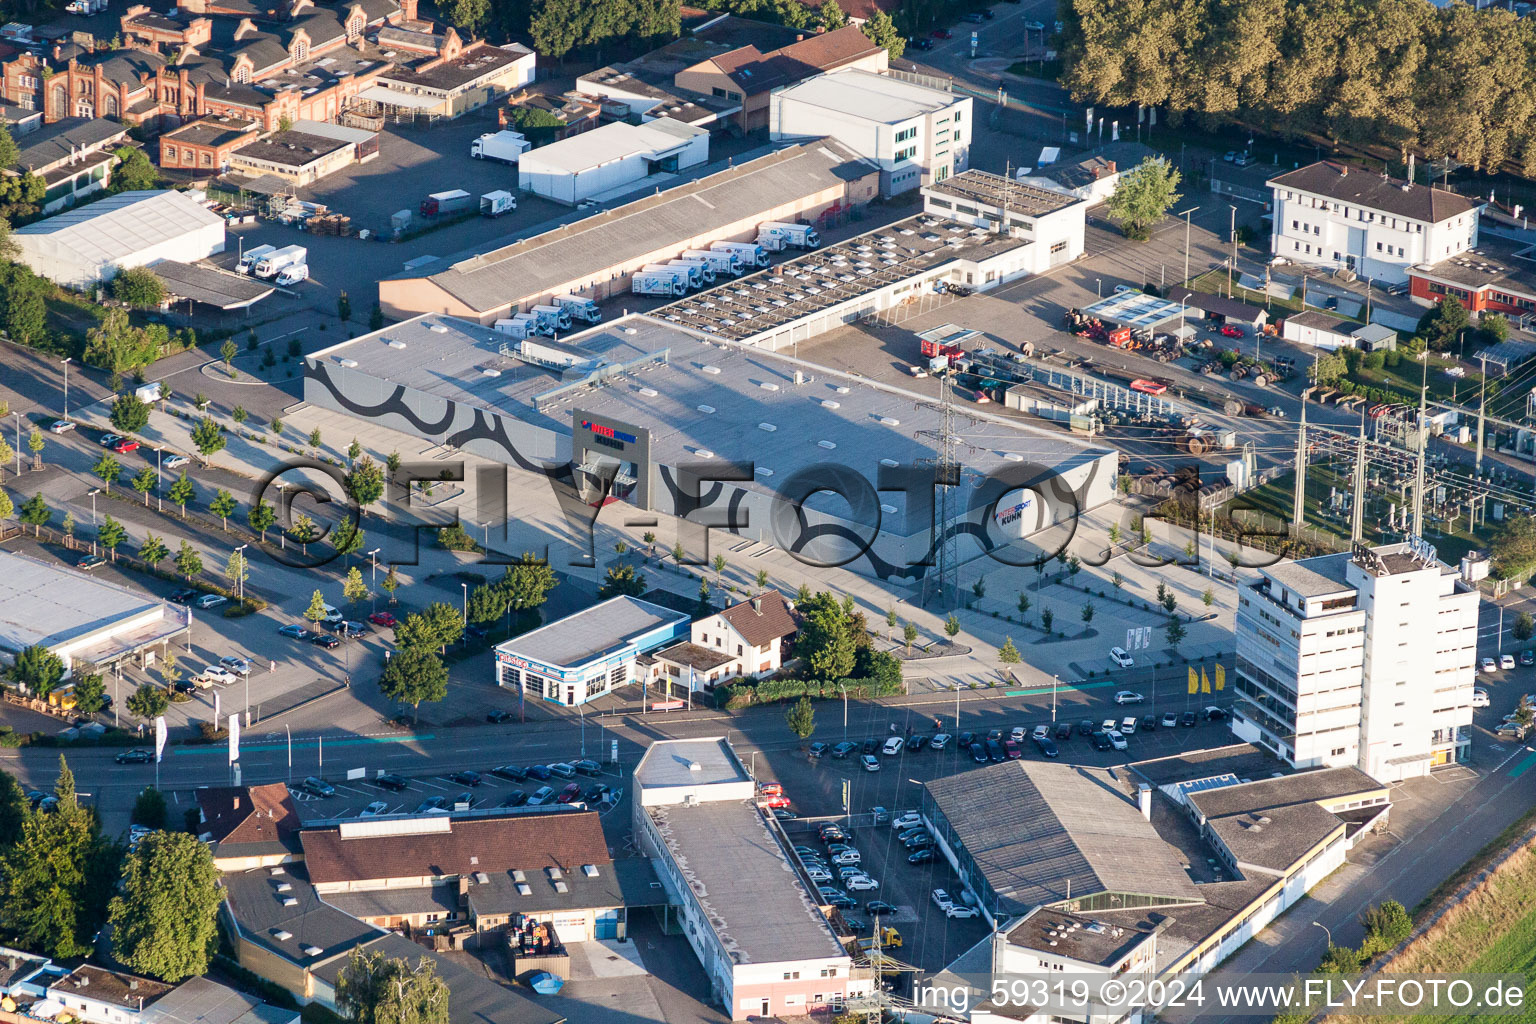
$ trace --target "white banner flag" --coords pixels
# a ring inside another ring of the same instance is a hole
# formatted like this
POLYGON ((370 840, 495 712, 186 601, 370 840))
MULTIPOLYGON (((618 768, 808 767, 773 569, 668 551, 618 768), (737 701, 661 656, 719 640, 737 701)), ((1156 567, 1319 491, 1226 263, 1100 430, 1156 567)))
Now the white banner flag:
POLYGON ((155 735, 155 763, 160 763, 163 757, 163 753, 167 742, 167 728, 164 716, 157 716, 154 721, 155 735))
POLYGON ((240 720, 238 714, 231 714, 228 718, 228 727, 229 741, 228 762, 233 764, 239 761, 240 720))

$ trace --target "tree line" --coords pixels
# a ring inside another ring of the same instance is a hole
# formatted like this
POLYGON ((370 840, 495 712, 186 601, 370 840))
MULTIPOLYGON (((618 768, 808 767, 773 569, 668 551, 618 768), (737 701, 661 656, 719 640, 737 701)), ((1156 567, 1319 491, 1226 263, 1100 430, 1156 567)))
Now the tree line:
POLYGON ((1064 83, 1082 103, 1162 107, 1173 123, 1189 115, 1206 128, 1235 120, 1291 137, 1313 134, 1341 143, 1439 159, 1448 157, 1476 169, 1536 167, 1536 24, 1501 9, 1452 4, 1442 8, 1416 0, 1071 0, 1062 4, 1064 83))

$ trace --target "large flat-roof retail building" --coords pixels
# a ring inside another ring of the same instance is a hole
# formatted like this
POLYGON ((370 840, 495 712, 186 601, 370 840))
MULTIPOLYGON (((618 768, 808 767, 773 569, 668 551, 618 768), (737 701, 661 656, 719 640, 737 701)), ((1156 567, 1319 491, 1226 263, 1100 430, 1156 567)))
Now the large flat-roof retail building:
POLYGON ((225 220, 188 195, 174 190, 124 192, 14 229, 11 234, 23 262, 40 275, 62 285, 82 289, 114 278, 119 270, 168 260, 189 263, 223 251, 225 244, 225 220))
POLYGON ((628 290, 630 274, 647 264, 670 260, 689 248, 706 248, 715 241, 756 241, 760 223, 817 219, 869 203, 878 192, 878 169, 833 141, 819 141, 771 153, 652 196, 494 250, 441 259, 387 278, 379 283, 380 305, 386 314, 399 319, 426 312, 446 313, 488 324, 561 294, 580 293, 599 300, 628 290))
POLYGON ((850 998, 867 993, 871 981, 852 978, 853 964, 829 923, 826 910, 792 858, 786 837, 754 802, 755 784, 731 747, 722 737, 654 742, 634 770, 633 829, 639 851, 651 859, 681 929, 710 979, 712 997, 737 1021, 751 1017, 796 1016, 842 1006, 850 998))
MULTIPOLYGON (((934 530, 932 509, 889 489, 875 496, 881 473, 933 459, 942 412, 929 397, 682 328, 679 324, 633 316, 555 343, 541 339, 513 342, 505 335, 458 318, 428 314, 313 354, 306 359, 305 401, 527 471, 544 495, 553 484, 585 506, 617 500, 647 512, 681 516, 695 510, 735 521, 734 532, 883 579, 922 579, 934 530), (689 485, 689 466, 704 460, 749 460, 752 464, 710 483, 689 485), (829 474, 850 499, 800 494, 800 488, 829 474), (568 468, 553 477, 544 472, 549 463, 568 468)), ((964 471, 956 491, 953 516, 941 531, 957 537, 965 558, 1000 546, 1114 499, 1119 454, 967 407, 954 416, 964 471), (1038 497, 1019 533, 1004 536, 990 512, 1022 487, 1038 497)))
POLYGON ((913 190, 924 184, 941 181, 968 168, 973 102, 971 97, 858 68, 843 68, 773 91, 769 103, 769 136, 776 140, 828 137, 880 167, 880 194, 887 197, 913 190))
POLYGON ((582 704, 641 678, 635 664, 639 656, 689 636, 689 616, 628 596, 618 596, 502 643, 496 647, 497 685, 519 690, 525 696, 567 706, 582 704))
POLYGON ((42 644, 60 658, 68 673, 77 663, 88 662, 102 668, 135 656, 143 660, 149 652, 186 638, 191 627, 191 610, 81 573, 20 554, 0 550, 0 663, 11 664, 21 651, 42 644))

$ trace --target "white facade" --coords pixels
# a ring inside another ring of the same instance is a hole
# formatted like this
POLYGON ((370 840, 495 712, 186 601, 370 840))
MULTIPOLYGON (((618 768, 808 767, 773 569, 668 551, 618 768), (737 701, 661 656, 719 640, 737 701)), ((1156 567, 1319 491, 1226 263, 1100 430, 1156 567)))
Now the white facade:
POLYGON ((1383 783, 1428 774, 1431 768, 1464 760, 1469 753, 1478 592, 1459 583, 1454 568, 1409 554, 1407 545, 1389 545, 1350 555, 1323 556, 1261 570, 1261 580, 1242 589, 1236 619, 1236 685, 1240 698, 1234 710, 1233 730, 1238 737, 1265 747, 1296 767, 1356 765, 1383 783))
POLYGON ((1082 257, 1085 244, 1085 219, 1088 202, 1058 188, 1046 189, 979 171, 968 171, 944 181, 923 187, 924 212, 1007 235, 1030 243, 1022 252, 1020 263, 1025 273, 1036 274, 1082 257))
POLYGON ((1302 188, 1296 179, 1320 165, 1281 176, 1270 182, 1273 216, 1272 253, 1298 264, 1348 270, 1372 280, 1390 284, 1406 283, 1408 268, 1420 264, 1433 264, 1477 247, 1479 211, 1476 206, 1465 210, 1459 196, 1454 197, 1458 211, 1438 220, 1429 215, 1407 216, 1380 207, 1383 199, 1350 201, 1337 196, 1350 193, 1324 185, 1343 185, 1356 176, 1373 179, 1369 193, 1395 200, 1390 191, 1409 193, 1418 189, 1427 209, 1435 208, 1431 187, 1392 181, 1383 182, 1361 170, 1337 175, 1338 165, 1329 164, 1332 175, 1315 175, 1322 184, 1313 189, 1302 188))
POLYGON ((889 197, 967 170, 972 117, 972 98, 860 69, 845 69, 817 76, 773 92, 769 103, 769 129, 772 140, 832 137, 881 168, 881 195, 889 197))
POLYGON ((225 250, 225 220, 180 191, 130 191, 12 230, 22 261, 40 275, 65 286, 82 289, 113 279, 119 269, 150 265, 163 260, 190 263, 225 250))
POLYGON ((519 188, 570 205, 640 181, 655 173, 674 173, 708 161, 709 131, 665 117, 638 126, 618 121, 524 153, 519 162, 519 188))

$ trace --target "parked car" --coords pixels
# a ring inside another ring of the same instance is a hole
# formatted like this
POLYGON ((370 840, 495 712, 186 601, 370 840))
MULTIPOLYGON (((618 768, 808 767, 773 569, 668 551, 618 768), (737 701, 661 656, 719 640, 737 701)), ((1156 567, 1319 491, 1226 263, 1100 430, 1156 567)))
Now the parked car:
POLYGON ((1135 733, 1138 723, 1137 717, 1132 716, 1127 716, 1120 722, 1119 731, 1123 734, 1129 736, 1135 733))
POLYGON ((1059 756, 1059 749, 1054 741, 1047 737, 1041 737, 1034 740, 1043 757, 1055 759, 1059 756))
POLYGON ((903 843, 904 848, 910 851, 926 847, 935 846, 935 841, 933 836, 925 832, 903 843))
POLYGON ((829 882, 833 880, 833 876, 829 870, 822 866, 814 864, 809 864, 805 866, 806 875, 814 882, 829 882))
POLYGON ((839 909, 855 909, 858 905, 858 901, 835 889, 828 887, 823 887, 818 890, 819 895, 825 904, 831 905, 839 909))
POLYGON ((596 777, 602 774, 602 767, 598 762, 588 759, 582 759, 573 763, 574 769, 580 774, 590 777, 596 777))
POLYGON ((1224 325, 1220 328, 1219 332, 1223 337, 1237 339, 1243 338, 1245 335, 1242 329, 1233 325, 1224 325))
POLYGON ((1519 656, 1519 665, 1528 667, 1536 664, 1536 650, 1528 649, 1521 652, 1519 656))
POLYGON ((907 752, 920 752, 928 744, 928 737, 918 733, 907 740, 905 748, 907 752))
POLYGON ((958 742, 960 748, 968 749, 973 743, 977 741, 978 737, 975 733, 968 731, 959 733, 958 742))
POLYGON ((896 756, 900 754, 904 746, 904 739, 900 736, 891 736, 884 743, 880 752, 885 756, 896 756))
POLYGON ((1229 713, 1223 708, 1216 706, 1206 706, 1201 713, 1201 717, 1208 721, 1224 721, 1229 717, 1229 713))
POLYGON ((478 786, 482 784, 483 779, 480 773, 471 770, 455 771, 447 777, 449 781, 459 784, 470 786, 478 786))
POLYGON ((879 888, 879 883, 868 874, 861 874, 848 879, 844 885, 850 892, 854 892, 875 890, 879 888))
POLYGON ((988 759, 987 751, 981 743, 972 742, 967 749, 974 763, 987 763, 988 759))
POLYGON ((222 595, 216 594, 204 594, 196 599, 193 604, 196 608, 204 610, 215 608, 227 603, 228 599, 222 595))
POLYGON ((529 797, 527 793, 521 790, 513 790, 507 796, 498 806, 503 807, 514 808, 528 803, 529 797))
POLYGON ((477 801, 473 794, 468 791, 463 791, 452 798, 452 805, 456 808, 466 808, 474 806, 477 801))
POLYGON ((922 824, 922 817, 916 812, 907 812, 894 819, 891 823, 892 830, 899 833, 922 824))
POLYGON ((62 419, 57 419, 50 425, 49 430, 56 434, 62 434, 74 430, 76 426, 73 422, 62 419))
POLYGON ((509 764, 492 769, 492 774, 510 781, 517 782, 524 782, 528 777, 528 773, 522 768, 518 766, 509 764))
POLYGON ((1105 733, 1112 747, 1117 751, 1123 751, 1128 749, 1128 744, 1123 734, 1118 730, 1110 730, 1105 733))
POLYGON ((180 454, 172 454, 164 460, 164 468, 168 470, 173 470, 182 468, 190 464, 190 460, 187 456, 180 454))
POLYGON ((928 834, 928 831, 925 826, 920 824, 909 828, 905 829, 898 833, 898 841, 905 842, 916 837, 928 834))
MULTIPOLYGON (((1050 736, 1051 731, 1051 726, 1046 724, 1036 725, 1029 737, 1036 740, 1050 736)), ((1024 731, 1022 727, 1015 728, 1015 740, 1022 743, 1024 738, 1024 731)))
POLYGON ((100 567, 106 564, 106 560, 98 555, 89 553, 85 553, 77 557, 75 563, 75 567, 83 571, 90 571, 100 567))
POLYGON ((142 763, 152 763, 155 755, 149 750, 144 748, 133 748, 129 750, 117 753, 114 759, 117 764, 142 763))
POLYGON ((139 449, 140 445, 137 441, 130 438, 121 438, 110 446, 113 452, 119 454, 126 454, 131 453, 139 449))
POLYGON ((231 672, 241 676, 248 676, 251 671, 251 664, 245 657, 230 655, 220 658, 220 665, 231 672))
POLYGON ((380 611, 372 613, 368 617, 368 621, 380 627, 387 628, 393 628, 398 625, 398 620, 390 613, 386 611, 380 611))
POLYGON ((384 814, 388 809, 388 804, 383 801, 375 801, 370 803, 359 812, 359 817, 374 817, 384 814))
POLYGON ((842 851, 833 856, 832 863, 837 866, 856 865, 860 864, 863 859, 859 850, 850 848, 842 851))
POLYGON ((123 439, 121 436, 113 433, 107 433, 100 436, 98 440, 99 445, 106 448, 110 448, 123 439))
POLYGON ((931 894, 931 898, 934 904, 941 909, 947 909, 953 905, 953 901, 947 892, 941 888, 935 888, 931 894))
POLYGON ((1112 744, 1105 732, 1097 731, 1090 733, 1090 741, 1095 750, 1102 752, 1112 750, 1112 744))
POLYGON ((1179 722, 1180 726, 1189 727, 1196 725, 1197 721, 1196 713, 1192 711, 1186 711, 1180 715, 1179 722))
POLYGON ((944 40, 948 40, 953 38, 953 34, 949 29, 943 28, 932 30, 931 36, 935 39, 944 40))
POLYGON ((1117 728, 1117 722, 1115 718, 1110 717, 1105 719, 1100 723, 1099 730, 1106 733, 1117 728))
POLYGON ((995 739, 988 738, 985 745, 988 758, 991 762, 998 763, 1006 760, 1006 752, 999 741, 995 739))
POLYGON ((1485 708, 1490 706, 1490 701, 1488 692, 1484 689, 1480 688, 1474 688, 1472 696, 1472 700, 1471 704, 1473 708, 1485 708))
POLYGON ((445 809, 447 802, 447 798, 442 795, 435 795, 428 798, 418 805, 413 813, 420 814, 433 813, 445 809))
POLYGON ((928 863, 934 860, 936 855, 936 849, 932 846, 928 846, 916 850, 908 855, 907 859, 909 863, 914 864, 928 863))
POLYGON ((1021 759, 1023 755, 1023 751, 1020 743, 1010 739, 1003 743, 1006 760, 1012 760, 1021 759))
POLYGON ((1110 656, 1111 661, 1120 668, 1130 668, 1134 666, 1134 658, 1120 646, 1111 647, 1110 656))
MULTIPOLYGON (((934 44, 930 38, 924 37, 918 37, 909 41, 908 46, 910 48, 920 50, 931 50, 934 44)), ((1023 0, 1008 0, 1008 2, 1019 3, 1023 0)))
POLYGON ((819 759, 825 756, 831 748, 828 743, 818 741, 812 743, 808 749, 808 752, 811 757, 819 759))
POLYGON ((551 802, 555 794, 554 788, 547 786, 541 786, 529 797, 528 804, 531 806, 541 806, 551 802))
POLYGON ((889 903, 877 900, 865 904, 865 909, 871 916, 878 917, 896 913, 897 908, 889 903))
POLYGON ((868 755, 872 755, 876 753, 880 746, 875 739, 866 739, 862 744, 862 753, 868 755))
POLYGON ((1137 692, 1131 691, 1120 691, 1115 694, 1114 700, 1117 705, 1136 704, 1143 703, 1145 699, 1143 695, 1137 692))
POLYGON ((538 781, 549 781, 552 777, 552 773, 549 767, 542 765, 531 765, 526 770, 526 774, 528 778, 538 781))
POLYGON ((486 722, 493 724, 502 724, 511 721, 514 716, 510 711, 504 710, 497 710, 488 713, 486 716, 486 722))
POLYGON ((566 785, 561 791, 556 798, 557 803, 565 804, 572 803, 581 797, 581 784, 572 782, 566 785))
POLYGON ((402 791, 408 788, 408 782, 404 777, 391 773, 386 773, 378 776, 373 780, 375 784, 382 788, 394 791, 402 791))
POLYGON ((1179 717, 1177 712, 1165 712, 1161 719, 1161 726, 1165 728, 1173 728, 1179 724, 1179 717))
POLYGON ((845 759, 858 749, 858 744, 851 741, 845 741, 837 744, 831 748, 831 757, 834 759, 845 759))
POLYGON ((1080 720, 1077 727, 1078 734, 1084 736, 1090 736, 1094 733, 1095 729, 1094 723, 1090 720, 1080 720))
POLYGON ((876 772, 880 770, 880 761, 873 754, 863 754, 860 759, 860 763, 864 770, 868 772, 876 772))
POLYGON ((336 791, 333 786, 318 777, 310 776, 305 779, 302 784, 304 790, 318 797, 327 798, 334 796, 336 791))
POLYGON ((280 635, 295 639, 304 639, 308 634, 308 630, 302 625, 290 623, 280 626, 278 631, 280 635))
POLYGON ((1143 715, 1140 721, 1140 726, 1141 730, 1150 732, 1156 730, 1158 726, 1158 720, 1155 714, 1143 715))
POLYGON ((340 646, 341 641, 335 636, 323 633, 316 632, 309 635, 309 641, 315 645, 327 649, 333 649, 340 646))
POLYGON ((548 766, 550 773, 563 779, 569 779, 574 778, 576 771, 575 767, 571 764, 563 762, 555 762, 548 766))
POLYGON ((976 917, 978 913, 975 908, 962 904, 957 903, 945 908, 945 913, 948 918, 971 918, 976 917))
POLYGON ((198 592, 190 588, 178 588, 167 597, 171 602, 184 605, 190 604, 198 596, 198 592))
POLYGON ((951 739, 951 735, 941 732, 936 734, 928 741, 928 745, 932 751, 942 751, 947 747, 951 739))
POLYGON ((1499 663, 1500 670, 1512 670, 1517 666, 1513 655, 1509 653, 1500 654, 1499 663))
POLYGON ((1486 673, 1491 673, 1497 670, 1497 665, 1493 658, 1484 656, 1479 660, 1479 670, 1486 673))
POLYGON ((1064 721, 1057 724, 1054 735, 1057 741, 1062 741, 1070 739, 1073 735, 1073 725, 1069 722, 1064 721))
POLYGON ((237 681, 236 675, 228 669, 220 665, 207 667, 203 672, 202 676, 214 683, 221 685, 231 685, 237 681))
POLYGON ((1237 157, 1237 151, 1227 151, 1223 157, 1224 162, 1233 163, 1237 157))

